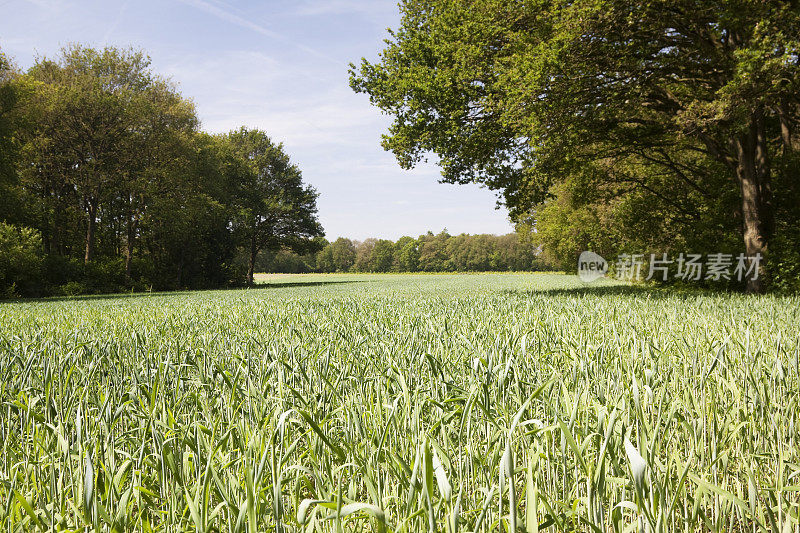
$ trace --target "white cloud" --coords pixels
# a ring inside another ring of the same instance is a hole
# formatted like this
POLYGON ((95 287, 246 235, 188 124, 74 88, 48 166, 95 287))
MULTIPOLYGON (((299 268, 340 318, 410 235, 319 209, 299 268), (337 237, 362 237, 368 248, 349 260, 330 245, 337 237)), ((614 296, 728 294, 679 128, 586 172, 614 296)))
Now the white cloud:
POLYGON ((111 37, 115 32, 119 26, 122 19, 125 11, 130 3, 131 0, 125 0, 121 5, 114 20, 111 25, 106 31, 102 40, 102 42, 107 43, 110 41, 111 37))

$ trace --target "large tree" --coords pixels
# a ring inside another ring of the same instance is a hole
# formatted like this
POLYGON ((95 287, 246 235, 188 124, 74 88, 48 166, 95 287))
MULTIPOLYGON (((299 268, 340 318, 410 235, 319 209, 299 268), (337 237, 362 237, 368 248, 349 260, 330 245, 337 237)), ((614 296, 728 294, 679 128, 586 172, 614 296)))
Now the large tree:
MULTIPOLYGON (((618 0, 545 1, 467 0, 406 0, 401 3, 402 25, 388 42, 377 64, 366 61, 352 70, 351 87, 369 94, 372 102, 396 118, 383 145, 394 152, 403 167, 412 167, 430 151, 438 154, 445 182, 479 182, 501 192, 513 216, 520 220, 551 196, 552 186, 575 174, 659 196, 672 215, 691 218, 686 190, 707 196, 706 203, 715 203, 717 166, 721 166, 740 197, 737 210, 727 214, 740 228, 746 254, 766 254, 775 224, 773 184, 796 180, 797 168, 784 163, 794 157, 800 113, 800 15, 797 1, 658 0, 629 2, 618 0)), ((760 291, 762 277, 749 283, 749 290, 760 291)))
POLYGON ((249 255, 247 279, 248 284, 252 284, 256 259, 261 250, 277 251, 283 247, 299 253, 317 252, 320 241, 313 239, 325 234, 317 219, 317 192, 310 186, 303 183, 301 170, 290 161, 281 144, 275 144, 262 130, 242 128, 224 135, 223 140, 233 158, 230 170, 236 178, 237 187, 235 201, 238 211, 236 226, 249 255))
POLYGON ((0 221, 9 219, 16 219, 18 208, 15 201, 14 187, 16 183, 16 173, 15 164, 16 144, 14 139, 15 121, 13 114, 17 106, 18 96, 18 89, 14 83, 16 73, 10 61, 0 49, 0 221))
POLYGON ((127 133, 119 160, 118 195, 119 211, 124 219, 125 263, 125 277, 130 280, 133 257, 140 230, 140 226, 148 205, 167 191, 182 187, 195 193, 199 192, 197 181, 201 173, 213 180, 208 168, 197 168, 197 149, 202 150, 203 142, 197 138, 196 131, 199 123, 192 103, 181 97, 171 83, 153 76, 147 86, 131 95, 129 106, 127 133))
POLYGON ((140 51, 109 48, 101 50, 80 46, 64 48, 56 60, 41 59, 27 74, 25 80, 29 96, 27 108, 30 124, 24 151, 27 162, 24 169, 29 189, 42 199, 42 209, 53 213, 51 226, 44 233, 49 251, 59 251, 66 196, 75 195, 85 213, 84 261, 88 264, 95 257, 98 219, 102 211, 106 219, 111 219, 116 203, 124 213, 126 232, 126 261, 128 274, 144 195, 149 186, 175 157, 168 138, 192 133, 198 123, 192 106, 183 100, 166 81, 150 72, 150 59, 140 51))
POLYGON ((356 250, 354 244, 350 239, 340 237, 330 244, 331 252, 331 259, 333 267, 332 271, 339 272, 345 272, 349 271, 355 262, 356 254, 356 250))

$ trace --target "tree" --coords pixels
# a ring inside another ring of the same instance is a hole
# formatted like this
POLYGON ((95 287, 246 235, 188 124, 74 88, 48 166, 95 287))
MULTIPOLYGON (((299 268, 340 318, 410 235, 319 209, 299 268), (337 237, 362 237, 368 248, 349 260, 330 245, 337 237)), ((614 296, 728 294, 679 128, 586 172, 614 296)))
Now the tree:
POLYGON ((354 244, 350 239, 339 237, 330 245, 331 251, 332 271, 341 272, 348 272, 353 266, 356 259, 356 250, 354 244))
POLYGON ((222 138, 231 154, 240 162, 237 179, 236 202, 238 212, 235 224, 249 253, 247 283, 252 285, 256 258, 261 249, 277 250, 285 248, 301 253, 319 250, 319 242, 313 238, 323 235, 323 230, 316 217, 317 210, 316 201, 318 194, 313 188, 303 183, 300 169, 290 161, 281 144, 274 144, 264 131, 242 128, 229 133, 222 138))
POLYGON ((13 82, 16 74, 10 61, 0 49, 0 221, 16 217, 19 203, 14 200, 14 188, 16 180, 15 162, 16 148, 14 138, 15 122, 12 115, 16 108, 18 99, 17 88, 13 82))
POLYGON ((537 248, 532 244, 529 235, 513 233, 501 236, 484 234, 476 235, 463 234, 452 237, 444 231, 437 235, 430 232, 417 239, 407 236, 402 237, 395 242, 388 240, 370 238, 362 242, 354 243, 348 239, 339 238, 332 244, 319 238, 322 250, 315 254, 300 255, 290 250, 259 255, 259 268, 267 272, 339 272, 351 270, 365 272, 470 271, 534 270, 538 268, 537 248), (424 248, 425 256, 421 255, 420 248, 424 248))
MULTIPOLYGON (((194 106, 180 95, 174 85, 151 71, 149 58, 142 51, 70 46, 53 60, 42 58, 24 74, 16 71, 0 53, 0 220, 21 231, 36 230, 43 253, 38 285, 40 293, 75 293, 154 288, 160 289, 221 286, 244 279, 244 269, 237 257, 244 243, 252 282, 253 262, 251 246, 269 251, 278 268, 309 271, 315 268, 314 253, 326 245, 315 217, 317 193, 303 184, 299 171, 282 151, 261 133, 242 130, 229 136, 210 136, 199 131, 194 106)), ((21 276, 16 289, 24 292, 21 276)))
MULTIPOLYGON (((125 277, 130 280, 133 257, 141 222, 148 204, 154 196, 162 193, 165 184, 177 178, 195 163, 196 131, 199 124, 193 104, 182 98, 175 88, 164 80, 152 78, 146 87, 130 96, 127 134, 123 142, 127 146, 119 163, 122 170, 118 175, 119 199, 125 222, 125 277)), ((209 170, 205 167, 196 171, 209 170)))
MULTIPOLYGON (((383 142, 404 167, 412 167, 429 151, 438 154, 444 182, 478 182, 501 192, 516 221, 536 213, 532 209, 552 196, 552 186, 571 175, 593 175, 595 180, 660 197, 671 215, 692 217, 684 202, 686 187, 706 196, 705 205, 714 204, 716 166, 723 167, 729 188, 739 195, 738 207, 725 215, 739 227, 746 254, 766 253, 776 223, 773 184, 789 181, 773 174, 798 171, 784 164, 796 152, 800 102, 800 15, 796 2, 668 0, 629 2, 620 0, 539 2, 408 0, 401 3, 402 23, 376 64, 364 60, 359 68, 351 67, 351 85, 356 91, 368 93, 372 102, 396 118, 383 142)), ((748 290, 760 291, 763 277, 749 282, 748 290)))
POLYGON ((617 183, 576 173, 553 185, 553 197, 537 206, 535 216, 536 231, 530 233, 534 244, 541 246, 545 257, 552 264, 564 270, 574 269, 579 255, 583 250, 592 250, 610 259, 621 253, 667 253, 673 257, 681 253, 712 251, 735 254, 741 251, 741 235, 735 219, 729 215, 735 211, 739 200, 737 192, 719 165, 716 169, 708 168, 704 183, 714 194, 699 191, 683 182, 675 183, 668 177, 640 172, 640 179, 646 187, 631 188, 627 183, 617 183))
POLYGON ((539 266, 537 262, 536 248, 527 241, 523 234, 514 233, 509 234, 497 237, 497 249, 496 253, 500 258, 506 270, 513 271, 526 271, 537 270, 539 266))
POLYGON ((394 253, 394 244, 392 241, 384 239, 379 239, 376 242, 372 250, 370 261, 370 271, 377 272, 386 272, 390 271, 395 260, 394 253))
MULTIPOLYGON (((218 139, 209 135, 199 134, 177 140, 171 148, 172 164, 153 166, 138 183, 138 197, 130 204, 128 193, 130 189, 122 188, 123 193, 120 197, 120 214, 122 234, 128 232, 130 225, 126 228, 132 208, 139 211, 136 220, 137 241, 151 263, 150 280, 159 287, 168 288, 219 286, 231 282, 235 276, 231 270, 237 244, 230 227, 234 209, 230 204, 233 196, 231 184, 220 153, 222 148, 218 139)), ((128 255, 127 248, 122 253, 126 260, 128 255)), ((126 181, 119 184, 127 187, 131 184, 126 181)))
POLYGON ((335 272, 336 270, 333 254, 333 244, 329 244, 318 252, 316 258, 316 267, 318 272, 326 273, 335 272))
POLYGON ((446 246, 447 242, 450 236, 444 228, 439 234, 435 235, 430 231, 425 235, 419 237, 419 270, 429 272, 439 272, 447 270, 449 259, 446 246))
POLYGON ((144 195, 154 181, 164 181, 158 174, 174 155, 165 138, 179 130, 184 137, 193 134, 197 121, 192 105, 181 98, 170 84, 150 72, 150 59, 141 51, 106 48, 100 51, 82 46, 64 48, 56 61, 44 59, 38 61, 26 76, 30 96, 29 111, 32 124, 25 148, 28 182, 43 200, 43 209, 55 209, 54 226, 44 233, 50 250, 60 248, 60 218, 65 207, 59 200, 74 190, 86 215, 84 252, 84 260, 87 264, 95 258, 98 216, 102 210, 106 218, 111 218, 115 203, 124 205, 126 232, 126 271, 129 275, 137 224, 144 204, 144 195))
POLYGON ((356 255, 354 265, 354 270, 358 272, 370 272, 372 268, 372 253, 378 239, 373 238, 368 238, 363 241, 355 243, 356 255))
POLYGON ((409 236, 403 236, 395 244, 396 270, 399 272, 416 272, 419 267, 419 251, 416 239, 409 236))

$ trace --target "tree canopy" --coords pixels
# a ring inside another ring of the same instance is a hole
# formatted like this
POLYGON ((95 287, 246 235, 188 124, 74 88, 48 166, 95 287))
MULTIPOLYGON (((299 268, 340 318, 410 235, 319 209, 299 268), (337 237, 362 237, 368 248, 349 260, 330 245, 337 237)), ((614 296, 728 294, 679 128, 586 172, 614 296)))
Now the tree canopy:
MULTIPOLYGON (((282 148, 261 131, 242 129, 221 136, 202 133, 193 104, 180 94, 173 83, 153 72, 149 58, 139 50, 110 48, 96 49, 79 45, 67 47, 55 58, 41 58, 26 72, 19 72, 0 54, 0 216, 6 241, 21 243, 12 248, 21 252, 3 262, 16 272, 24 258, 30 258, 31 243, 39 243, 38 283, 17 284, 15 290, 23 294, 39 294, 111 291, 126 288, 158 288, 211 287, 253 279, 237 258, 250 253, 255 242, 257 249, 289 246, 299 250, 313 249, 323 230, 316 218, 316 192, 302 182, 302 174, 282 148)), ((8 293, 10 284, 0 271, 0 281, 8 293)))
MULTIPOLYGON (((774 268, 786 250, 781 229, 797 216, 797 127, 800 116, 800 14, 797 1, 736 1, 665 0, 629 2, 606 0, 508 2, 501 0, 406 0, 401 2, 402 26, 390 36, 378 61, 351 67, 351 86, 395 118, 382 144, 409 168, 431 153, 438 155, 444 181, 456 183, 478 182, 500 192, 514 219, 545 230, 551 221, 582 220, 582 216, 543 216, 549 209, 615 212, 618 235, 606 235, 616 249, 636 244, 625 235, 654 231, 685 241, 687 246, 709 246, 736 234, 747 255, 768 254, 774 268)), ((580 250, 544 240, 545 249, 575 259, 580 250)), ((653 233, 652 247, 664 239, 653 233)), ((748 289, 761 290, 761 278, 748 289)))
POLYGON ((287 248, 297 252, 315 251, 318 247, 314 238, 322 236, 324 232, 316 217, 317 210, 316 201, 318 195, 312 187, 303 184, 301 170, 292 163, 280 144, 274 144, 264 131, 243 128, 226 134, 222 139, 234 158, 245 163, 240 168, 241 172, 237 181, 235 226, 247 243, 249 256, 247 280, 252 285, 256 257, 262 249, 276 250, 287 248))

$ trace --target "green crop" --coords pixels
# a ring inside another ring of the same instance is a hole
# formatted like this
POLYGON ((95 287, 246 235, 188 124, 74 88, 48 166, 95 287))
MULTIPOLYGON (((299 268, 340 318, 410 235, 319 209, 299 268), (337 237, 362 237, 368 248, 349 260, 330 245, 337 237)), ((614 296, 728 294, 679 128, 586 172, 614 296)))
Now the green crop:
POLYGON ((280 279, 256 289, 5 303, 0 306, 0 519, 3 531, 325 532, 640 531, 797 532, 800 507, 799 404, 800 298, 671 292, 600 284, 585 288, 573 277, 538 274, 489 275, 325 276, 280 279))

